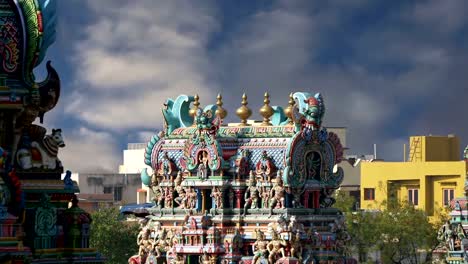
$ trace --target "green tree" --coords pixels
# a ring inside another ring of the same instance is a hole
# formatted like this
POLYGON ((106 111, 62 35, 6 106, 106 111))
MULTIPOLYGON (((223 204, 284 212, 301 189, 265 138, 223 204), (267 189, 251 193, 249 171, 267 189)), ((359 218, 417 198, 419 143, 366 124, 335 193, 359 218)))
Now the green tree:
POLYGON ((337 192, 335 197, 336 201, 334 207, 341 210, 345 216, 346 222, 347 230, 351 238, 350 244, 348 246, 348 252, 358 254, 359 258, 359 263, 363 263, 367 261, 367 256, 374 248, 378 239, 377 223, 376 221, 377 217, 375 213, 360 211, 355 211, 353 210, 356 203, 356 199, 344 192, 337 192))
POLYGON ((115 264, 127 263, 128 258, 137 252, 136 238, 137 238, 139 227, 136 222, 127 222, 119 220, 119 212, 118 208, 113 207, 109 208, 103 208, 91 214, 93 222, 91 226, 90 235, 90 246, 95 248, 107 258, 106 263, 115 264))
POLYGON ((378 245, 380 250, 383 263, 420 263, 420 250, 430 250, 436 242, 436 237, 437 233, 435 228, 429 221, 427 216, 424 212, 406 203, 393 203, 388 209, 379 213, 378 220, 378 230, 380 234, 378 245))
MULTIPOLYGON (((384 202, 381 207, 386 209, 382 211, 353 211, 354 198, 342 192, 338 192, 336 196, 336 202, 335 207, 341 210, 346 217, 347 230, 351 237, 351 239, 348 250, 359 256, 359 263, 366 263, 369 252, 380 252, 381 259, 382 263, 420 263, 420 252, 424 251, 429 253, 426 256, 426 261, 430 261, 432 250, 438 245, 437 236, 437 230, 443 222, 439 220, 431 223, 424 212, 407 203, 401 203, 394 199, 384 202)), ((442 212, 436 219, 445 219, 442 212)))

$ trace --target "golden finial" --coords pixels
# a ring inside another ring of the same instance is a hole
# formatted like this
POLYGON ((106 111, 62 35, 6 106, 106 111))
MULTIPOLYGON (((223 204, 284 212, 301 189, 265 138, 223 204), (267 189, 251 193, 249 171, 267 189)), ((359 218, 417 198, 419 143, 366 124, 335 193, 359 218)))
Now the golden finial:
POLYGON ((237 116, 241 119, 241 125, 239 126, 247 126, 247 119, 252 115, 252 111, 247 106, 248 102, 247 101, 247 97, 245 93, 244 93, 242 97, 242 103, 241 101, 242 106, 237 109, 236 112, 237 116))
POLYGON ((227 116, 227 111, 221 106, 223 105, 221 93, 217 95, 217 99, 216 106, 217 104, 217 109, 215 113, 217 116, 218 114, 220 118, 223 119, 227 116))
POLYGON ((261 116, 264 118, 262 124, 264 126, 269 126, 273 125, 270 123, 270 118, 274 113, 274 112, 273 108, 269 105, 270 101, 268 92, 265 92, 264 97, 264 104, 260 109, 259 111, 261 116))
POLYGON ((196 126, 196 121, 195 117, 199 108, 200 103, 199 102, 199 97, 197 93, 194 97, 193 108, 189 110, 189 115, 194 118, 193 125, 191 126, 196 126))
POLYGON ((285 115, 287 116, 289 120, 289 124, 292 125, 293 123, 292 116, 293 110, 294 104, 295 106, 295 101, 293 97, 293 93, 290 93, 289 97, 288 108, 287 106, 284 110, 285 115))

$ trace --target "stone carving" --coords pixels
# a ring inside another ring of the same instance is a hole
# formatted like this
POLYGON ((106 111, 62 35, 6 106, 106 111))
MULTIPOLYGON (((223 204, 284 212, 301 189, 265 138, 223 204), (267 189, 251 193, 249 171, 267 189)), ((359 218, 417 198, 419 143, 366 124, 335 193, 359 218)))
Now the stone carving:
POLYGON ((270 189, 264 186, 262 186, 260 190, 261 191, 260 193, 262 201, 262 208, 269 208, 270 190, 270 189))
POLYGON ((263 179, 263 183, 264 182, 270 181, 270 177, 276 172, 276 167, 271 159, 268 155, 266 151, 263 151, 262 154, 261 160, 257 162, 256 167, 256 174, 263 179))
POLYGON ((190 187, 185 189, 186 201, 186 205, 185 205, 187 209, 192 209, 196 207, 197 198, 197 194, 193 187, 190 187))
POLYGON ((168 240, 167 236, 167 232, 165 228, 163 228, 160 232, 155 238, 154 249, 156 254, 156 258, 160 258, 162 255, 162 253, 165 253, 170 249, 168 240))
POLYGON ((223 209, 223 192, 221 192, 219 188, 215 187, 214 186, 212 192, 210 196, 214 199, 215 203, 215 207, 218 209, 223 209))
POLYGON ((165 193, 162 187, 159 186, 159 182, 157 177, 155 176, 157 175, 153 175, 150 186, 149 186, 153 193, 153 200, 156 206, 160 208, 164 207, 163 206, 165 193))
POLYGON ((67 170, 65 174, 64 180, 63 178, 64 184, 66 189, 72 189, 74 185, 73 180, 71 178, 72 174, 70 170, 67 170))
POLYGON ((283 181, 281 175, 279 174, 277 175, 275 184, 271 190, 269 196, 271 197, 270 208, 270 216, 273 212, 273 210, 277 205, 280 209, 285 207, 284 200, 285 193, 285 189, 283 185, 283 181))
POLYGON ((38 208, 36 212, 36 223, 35 230, 37 235, 43 237, 48 237, 56 235, 56 227, 57 215, 54 208, 50 205, 50 198, 47 194, 43 194, 43 195, 40 201, 41 207, 38 208))
POLYGON ((464 150, 464 156, 463 154, 465 161, 468 161, 468 145, 467 145, 464 150))
POLYGON ((39 141, 32 141, 30 144, 30 148, 20 148, 17 152, 17 161, 21 169, 27 170, 33 168, 42 168, 48 170, 54 170, 62 166, 60 161, 57 156, 58 152, 58 149, 65 146, 61 133, 61 129, 53 129, 51 134, 44 137, 39 141))
POLYGON ((279 215, 276 220, 275 222, 272 222, 267 225, 267 229, 270 234, 276 232, 279 234, 283 232, 288 230, 288 225, 286 219, 287 218, 283 215, 279 215))
POLYGON ((254 258, 253 259, 252 264, 256 264, 261 258, 266 259, 269 251, 268 248, 269 242, 265 239, 265 235, 264 234, 260 229, 255 229, 256 235, 256 240, 252 247, 253 247, 254 258))
POLYGON ((164 206, 166 208, 173 208, 174 187, 166 187, 164 191, 165 193, 165 198, 164 196, 165 201, 164 206))
POLYGON ((244 211, 243 215, 245 216, 246 213, 248 208, 256 209, 258 207, 259 197, 259 189, 256 185, 256 181, 252 171, 250 173, 249 185, 246 190, 244 196, 245 200, 244 211))
POLYGON ((288 227, 289 233, 290 231, 293 235, 297 234, 301 234, 305 233, 304 225, 301 223, 297 222, 296 217, 294 215, 290 217, 290 221, 288 227))
POLYGON ((235 161, 236 170, 236 174, 239 179, 245 176, 249 173, 249 165, 250 167, 249 160, 250 151, 246 149, 242 149, 238 155, 238 156, 235 161))
POLYGON ((302 263, 302 259, 303 249, 301 241, 301 237, 300 233, 296 233, 292 236, 291 241, 291 256, 296 257, 298 258, 300 263, 302 263))
POLYGON ((184 189, 181 184, 183 180, 181 175, 180 172, 177 176, 177 177, 175 180, 175 190, 177 194, 177 196, 174 200, 175 204, 176 202, 178 206, 178 208, 186 208, 186 199, 187 201, 186 193, 184 189))
POLYGON ((167 152, 164 152, 161 162, 159 163, 158 170, 158 174, 159 176, 163 176, 165 180, 170 180, 171 178, 175 173, 177 169, 176 165, 174 163, 169 157, 167 152))
POLYGON ((277 260, 282 257, 284 258, 285 256, 285 247, 287 246, 287 242, 283 239, 281 237, 279 233, 275 231, 271 232, 272 239, 268 244, 267 248, 268 248, 269 255, 268 257, 270 264, 276 263, 277 260), (281 257, 278 255, 281 254, 281 257))

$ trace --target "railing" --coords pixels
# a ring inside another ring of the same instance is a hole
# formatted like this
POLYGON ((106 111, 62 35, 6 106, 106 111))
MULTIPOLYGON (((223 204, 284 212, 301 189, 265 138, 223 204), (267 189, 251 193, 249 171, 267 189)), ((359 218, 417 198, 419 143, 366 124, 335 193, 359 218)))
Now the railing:
POLYGON ((141 149, 145 149, 147 145, 147 143, 128 143, 127 148, 129 150, 141 149))

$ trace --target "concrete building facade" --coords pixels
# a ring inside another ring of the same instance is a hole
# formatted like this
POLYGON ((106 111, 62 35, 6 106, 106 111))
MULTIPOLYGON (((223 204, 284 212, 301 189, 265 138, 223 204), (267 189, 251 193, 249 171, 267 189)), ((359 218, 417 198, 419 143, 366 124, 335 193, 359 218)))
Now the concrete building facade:
POLYGON ((460 146, 459 139, 452 135, 447 136, 414 136, 409 138, 410 146, 407 161, 401 162, 366 162, 361 165, 361 209, 381 209, 382 202, 395 199, 401 202, 407 202, 425 211, 428 216, 434 216, 443 208, 449 205, 451 199, 464 195, 464 185, 468 169, 467 162, 460 159, 460 146))

